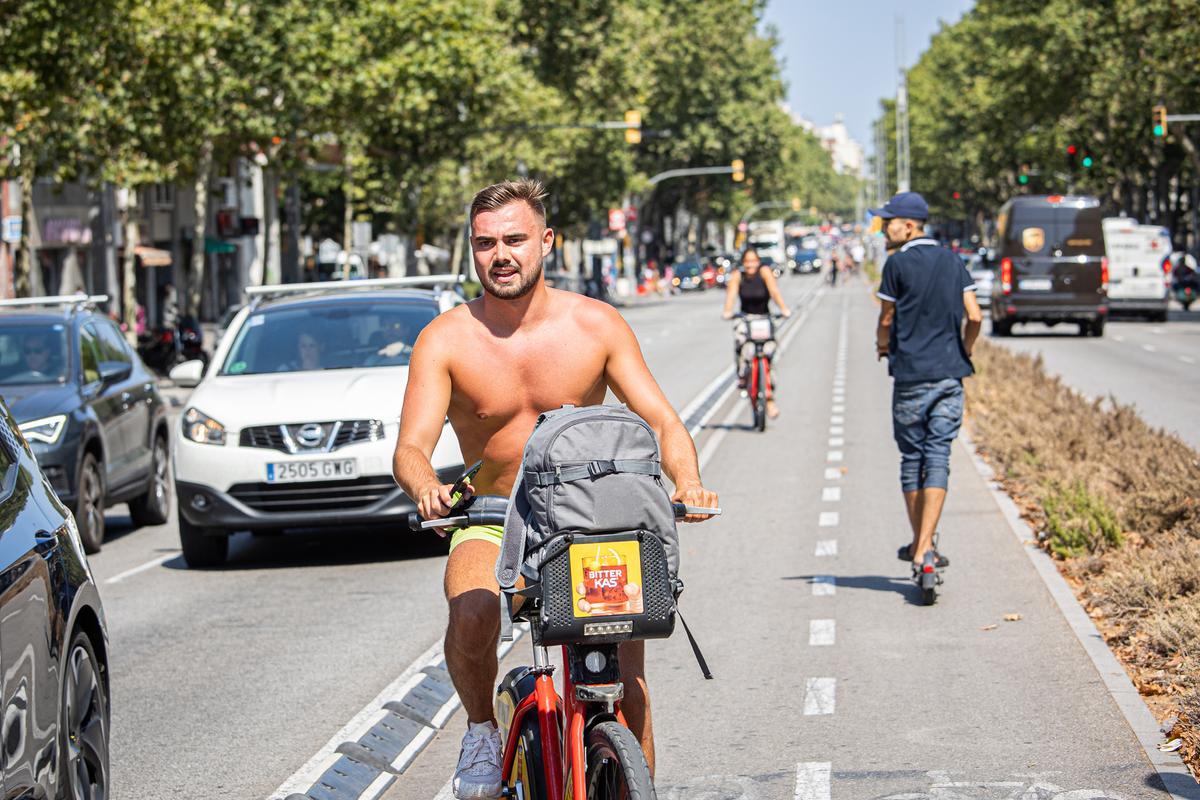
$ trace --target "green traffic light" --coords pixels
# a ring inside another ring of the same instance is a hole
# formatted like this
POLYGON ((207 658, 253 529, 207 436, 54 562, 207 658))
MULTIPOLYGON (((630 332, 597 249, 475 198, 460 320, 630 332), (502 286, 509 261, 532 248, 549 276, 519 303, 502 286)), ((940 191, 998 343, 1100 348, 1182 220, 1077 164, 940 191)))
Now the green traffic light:
POLYGON ((1089 156, 1085 156, 1082 160, 1082 165, 1086 168, 1091 168, 1093 165, 1093 159, 1089 156))
POLYGON ((1028 184, 1030 178, 1026 175, 1018 175, 1018 182, 1022 185, 1028 184))
POLYGON ((1164 134, 1163 126, 1155 124, 1153 131, 1155 137, 1162 137, 1164 134))

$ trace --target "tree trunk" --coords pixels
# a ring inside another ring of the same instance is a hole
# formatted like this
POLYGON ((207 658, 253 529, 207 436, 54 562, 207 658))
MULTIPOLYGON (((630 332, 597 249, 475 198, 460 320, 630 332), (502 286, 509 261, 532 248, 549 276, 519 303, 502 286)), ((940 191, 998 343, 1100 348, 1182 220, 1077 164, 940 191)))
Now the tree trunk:
POLYGON ((206 234, 207 230, 209 177, 212 169, 212 141, 206 141, 202 146, 200 159, 194 185, 194 211, 193 244, 190 269, 186 284, 184 313, 193 315, 198 319, 200 315, 204 284, 206 257, 206 234))
POLYGON ((285 210, 288 233, 288 246, 282 261, 283 282, 288 283, 301 282, 300 254, 301 198, 298 175, 294 172, 289 177, 288 186, 285 197, 285 210))
POLYGON ((138 199, 136 189, 121 186, 118 190, 118 205, 121 221, 124 231, 123 279, 122 305, 126 339, 135 347, 137 343, 137 334, 136 330, 137 316, 136 287, 136 251, 140 238, 137 214, 138 199))
POLYGON ((40 287, 40 270, 34 266, 30 232, 35 220, 33 209, 33 187, 36 170, 36 163, 30 155, 25 155, 20 162, 19 180, 21 196, 21 231, 14 273, 14 291, 16 297, 28 297, 41 293, 35 291, 35 286, 40 287))
POLYGON ((343 179, 344 210, 343 217, 343 255, 342 276, 343 280, 349 280, 351 271, 350 256, 352 251, 353 217, 354 212, 352 196, 353 188, 353 172, 350 163, 350 155, 348 152, 345 157, 347 162, 345 167, 343 179))

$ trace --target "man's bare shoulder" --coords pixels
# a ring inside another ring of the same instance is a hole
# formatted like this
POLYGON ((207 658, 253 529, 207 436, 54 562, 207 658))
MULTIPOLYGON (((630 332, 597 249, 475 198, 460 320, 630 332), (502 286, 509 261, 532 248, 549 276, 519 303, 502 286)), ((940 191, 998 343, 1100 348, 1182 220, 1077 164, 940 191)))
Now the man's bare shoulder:
POLYGON ((556 304, 584 327, 591 329, 602 329, 627 326, 624 319, 614 307, 607 303, 572 292, 554 289, 549 289, 556 304))
POLYGON ((451 343, 456 336, 460 336, 474 321, 465 303, 438 315, 423 328, 414 346, 428 352, 434 352, 451 343))

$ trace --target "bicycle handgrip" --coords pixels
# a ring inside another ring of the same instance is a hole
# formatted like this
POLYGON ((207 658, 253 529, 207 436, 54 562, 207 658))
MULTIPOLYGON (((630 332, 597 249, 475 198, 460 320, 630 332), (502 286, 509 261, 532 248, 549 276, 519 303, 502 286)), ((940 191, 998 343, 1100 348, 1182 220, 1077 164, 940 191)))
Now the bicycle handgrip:
POLYGON ((672 503, 675 516, 678 520, 688 515, 712 515, 714 516, 723 514, 721 508, 712 508, 693 506, 680 503, 672 503))

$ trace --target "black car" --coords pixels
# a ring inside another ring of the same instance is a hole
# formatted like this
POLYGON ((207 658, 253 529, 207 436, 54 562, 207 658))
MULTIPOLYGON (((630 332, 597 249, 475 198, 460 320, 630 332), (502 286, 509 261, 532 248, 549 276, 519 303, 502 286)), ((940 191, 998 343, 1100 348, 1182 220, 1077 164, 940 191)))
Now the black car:
POLYGON ((0 301, 0 391, 58 496, 73 510, 86 551, 98 552, 104 537, 106 507, 128 501, 133 522, 138 525, 166 523, 170 512, 169 443, 165 405, 153 377, 113 323, 95 307, 102 298, 84 299, 80 297, 0 301))
POLYGON ((0 574, 0 700, 2 705, 3 777, 4 798, 97 798, 110 796, 109 766, 110 698, 107 637, 102 606, 84 554, 83 545, 70 510, 58 499, 4 403, 0 403, 0 574))
POLYGON ((991 302, 992 332, 999 337, 1011 335, 1014 323, 1034 321, 1054 325, 1062 322, 1077 323, 1081 335, 1102 336, 1108 315, 1108 268, 1102 228, 1103 211, 1096 197, 1064 195, 1016 196, 1001 208, 997 221, 998 258, 998 279, 993 284, 991 302))
POLYGON ((672 280, 673 289, 680 291, 702 291, 707 288, 703 274, 703 266, 698 262, 690 261, 676 264, 674 268, 674 276, 672 280))

